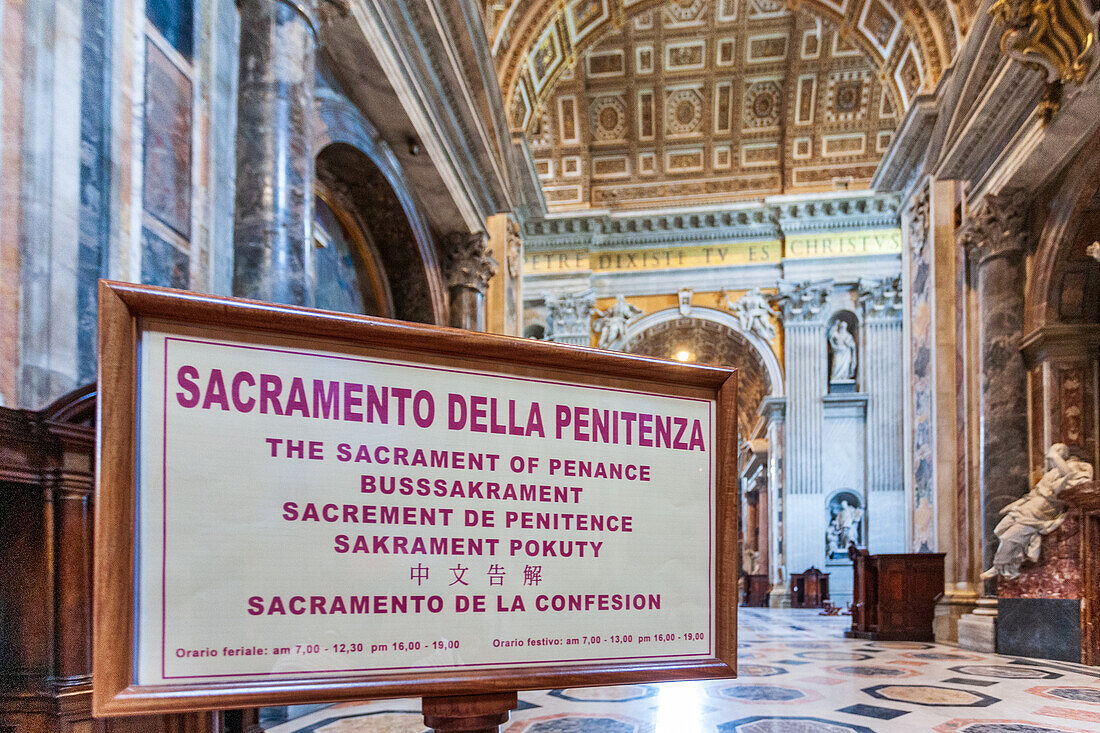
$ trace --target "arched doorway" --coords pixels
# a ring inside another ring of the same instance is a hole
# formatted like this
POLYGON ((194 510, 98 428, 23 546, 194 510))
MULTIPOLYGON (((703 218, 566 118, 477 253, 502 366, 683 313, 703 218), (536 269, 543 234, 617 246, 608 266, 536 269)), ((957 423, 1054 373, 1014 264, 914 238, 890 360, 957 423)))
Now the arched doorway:
MULTIPOLYGON (((738 370, 738 426, 740 451, 741 517, 739 563, 743 574, 757 577, 766 587, 779 581, 780 551, 777 515, 780 498, 778 472, 782 447, 781 434, 762 413, 766 398, 782 397, 784 376, 772 346, 758 335, 744 330, 730 313, 710 308, 692 307, 686 316, 677 307, 657 312, 631 322, 623 341, 624 352, 717 366, 733 367, 738 370)), ((751 602, 767 602, 765 594, 751 602)))

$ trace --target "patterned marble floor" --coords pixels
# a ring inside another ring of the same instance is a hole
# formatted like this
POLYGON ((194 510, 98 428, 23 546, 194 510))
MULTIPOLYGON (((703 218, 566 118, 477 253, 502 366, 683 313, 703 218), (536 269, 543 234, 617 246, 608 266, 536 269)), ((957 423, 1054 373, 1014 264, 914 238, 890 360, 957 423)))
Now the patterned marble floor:
MULTIPOLYGON (((971 652, 934 644, 846 640, 841 634, 851 620, 818 616, 814 611, 757 609, 739 609, 739 675, 737 679, 524 692, 503 733, 836 733, 931 731, 937 733, 1100 733, 1100 668, 971 652)), ((418 699, 332 705, 269 729, 273 733, 424 733, 418 699)))

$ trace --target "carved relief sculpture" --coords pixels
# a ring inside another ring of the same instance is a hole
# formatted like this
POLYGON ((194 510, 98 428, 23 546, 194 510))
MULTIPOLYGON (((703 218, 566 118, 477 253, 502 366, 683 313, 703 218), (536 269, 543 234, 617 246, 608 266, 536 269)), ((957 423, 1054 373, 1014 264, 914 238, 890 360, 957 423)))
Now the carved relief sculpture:
POLYGON ((771 321, 772 316, 778 318, 779 314, 770 304, 759 288, 753 288, 734 303, 727 299, 726 304, 742 329, 747 333, 753 333, 768 341, 774 340, 777 331, 771 321))
POLYGON ((838 319, 829 330, 828 338, 831 360, 830 383, 850 382, 854 380, 857 365, 856 346, 854 338, 849 329, 846 321, 838 319))
POLYGON ((1026 560, 1037 562, 1040 556, 1041 537, 1057 529, 1064 521, 1067 506, 1058 497, 1064 489, 1092 481, 1093 469, 1092 464, 1072 458, 1066 444, 1056 443, 1046 453, 1049 469, 1029 493, 1001 510, 1003 517, 994 531, 1000 542, 992 566, 980 576, 987 579, 999 576, 1010 579, 1018 577, 1022 563, 1026 560))
POLYGON ((594 295, 590 289, 583 292, 563 294, 547 298, 546 303, 548 311, 548 338, 554 342, 584 345, 589 344, 589 329, 590 311, 594 301, 594 295))
POLYGON ((644 312, 632 304, 626 302, 622 295, 618 295, 615 302, 605 310, 592 307, 592 315, 595 316, 594 329, 599 335, 598 347, 605 349, 619 348, 625 335, 628 324, 644 312))

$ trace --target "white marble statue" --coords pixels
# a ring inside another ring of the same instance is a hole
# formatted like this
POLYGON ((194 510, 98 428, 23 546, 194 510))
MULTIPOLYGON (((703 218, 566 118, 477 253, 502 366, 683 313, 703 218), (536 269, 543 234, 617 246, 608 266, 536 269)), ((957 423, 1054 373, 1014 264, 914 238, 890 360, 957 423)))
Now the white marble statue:
POLYGON ((727 301, 727 306, 744 332, 756 334, 765 340, 770 341, 775 338, 776 331, 771 321, 771 317, 779 317, 778 313, 770 304, 759 288, 753 288, 735 302, 727 301))
POLYGON ((1019 576, 1021 564, 1026 560, 1037 562, 1040 555, 1041 537, 1057 529, 1065 521, 1066 505, 1058 497, 1063 490, 1092 480, 1093 468, 1091 464, 1071 457, 1065 444, 1058 443, 1051 446, 1046 455, 1048 470, 1029 493, 1001 510, 1003 518, 993 531, 1000 541, 992 566, 980 575, 986 579, 998 576, 1010 579, 1019 576))
POLYGON ((641 315, 642 310, 631 304, 626 302, 622 295, 618 295, 615 302, 604 311, 593 307, 592 312, 596 319, 593 327, 599 334, 598 344, 599 348, 612 348, 617 346, 626 333, 629 322, 641 315))
POLYGON ((760 562, 760 552, 747 547, 743 549, 742 560, 742 572, 747 575, 755 575, 760 574, 761 567, 760 562))
POLYGON ((828 335, 828 341, 832 358, 832 365, 830 373, 830 383, 851 382, 855 378, 856 368, 856 347, 853 335, 849 332, 847 322, 839 318, 830 329, 828 335))
POLYGON ((859 526, 864 515, 864 510, 859 507, 852 506, 845 500, 840 500, 840 507, 836 509, 829 526, 826 531, 827 553, 829 557, 846 554, 849 544, 859 540, 859 526))

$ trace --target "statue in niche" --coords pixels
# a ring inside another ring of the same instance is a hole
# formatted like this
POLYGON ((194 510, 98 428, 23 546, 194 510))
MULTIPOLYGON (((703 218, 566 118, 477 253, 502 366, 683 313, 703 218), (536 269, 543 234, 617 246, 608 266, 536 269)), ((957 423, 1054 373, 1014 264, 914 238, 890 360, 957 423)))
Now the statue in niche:
POLYGON ((747 575, 756 575, 760 574, 761 567, 760 560, 760 555, 759 551, 745 547, 742 554, 742 572, 747 575))
POLYGON ((641 315, 643 311, 635 306, 626 302, 622 295, 617 295, 614 303, 607 310, 592 309, 593 314, 596 318, 594 326, 599 335, 598 347, 606 349, 616 347, 625 335, 629 322, 641 315))
POLYGON ((747 333, 753 333, 768 341, 775 339, 776 331, 771 321, 772 316, 778 318, 779 314, 770 304, 759 288, 753 288, 735 302, 731 302, 727 298, 726 304, 742 329, 747 333))
POLYGON ((1064 489, 1091 481, 1093 477, 1093 465, 1070 456, 1067 446, 1057 442, 1046 452, 1047 471, 1027 495, 1003 508, 1000 513, 1005 516, 993 530, 1000 542, 991 567, 980 575, 984 580, 998 576, 1010 579, 1018 577, 1021 565, 1026 559, 1036 563, 1040 558, 1041 537, 1054 531, 1065 521, 1066 505, 1057 497, 1064 489))
POLYGON ((854 338, 849 330, 847 322, 838 318, 828 332, 828 340, 832 362, 830 374, 830 383, 850 382, 854 380, 856 371, 856 346, 854 338))
POLYGON ((839 559, 847 557, 847 547, 854 542, 858 544, 860 537, 860 526, 864 513, 863 509, 850 503, 845 499, 840 499, 839 504, 831 507, 832 518, 826 530, 827 559, 839 559))

